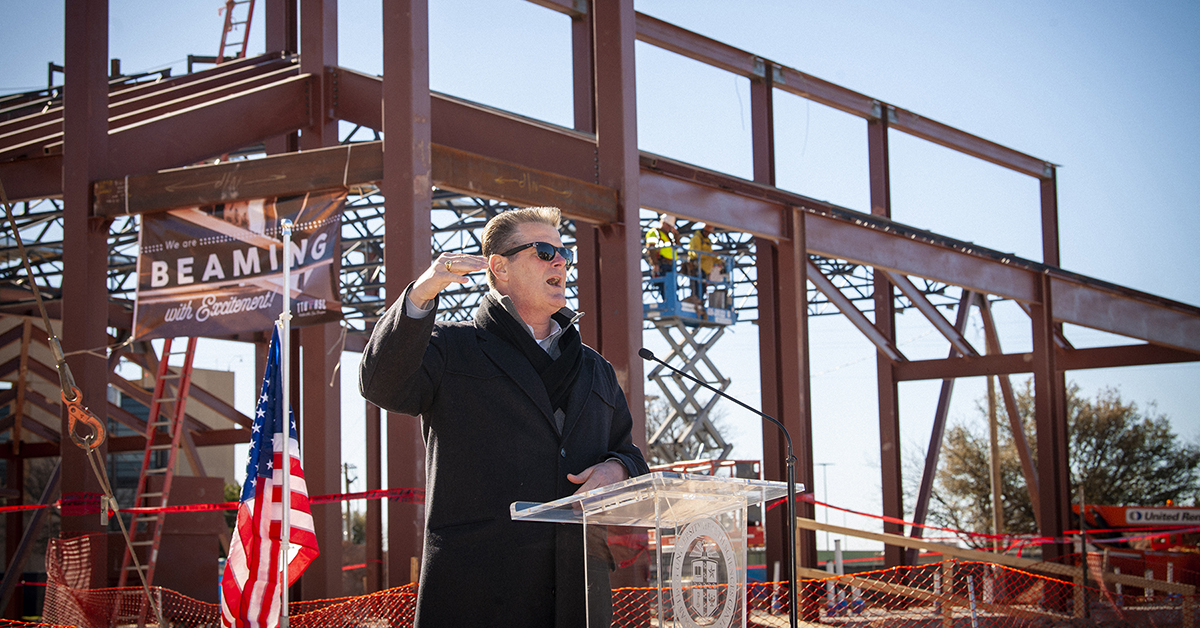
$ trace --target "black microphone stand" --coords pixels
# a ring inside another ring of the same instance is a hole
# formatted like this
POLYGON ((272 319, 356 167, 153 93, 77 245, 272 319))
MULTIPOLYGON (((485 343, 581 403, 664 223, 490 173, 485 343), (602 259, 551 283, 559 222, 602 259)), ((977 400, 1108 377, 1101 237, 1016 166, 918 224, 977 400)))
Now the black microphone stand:
POLYGON ((789 432, 780 421, 752 407, 697 378, 668 364, 654 355, 649 349, 641 348, 637 354, 645 360, 653 361, 727 399, 775 424, 783 433, 787 446, 787 481, 788 525, 789 539, 787 543, 789 563, 789 616, 790 628, 797 628, 796 543, 796 512, 795 457, 789 432))

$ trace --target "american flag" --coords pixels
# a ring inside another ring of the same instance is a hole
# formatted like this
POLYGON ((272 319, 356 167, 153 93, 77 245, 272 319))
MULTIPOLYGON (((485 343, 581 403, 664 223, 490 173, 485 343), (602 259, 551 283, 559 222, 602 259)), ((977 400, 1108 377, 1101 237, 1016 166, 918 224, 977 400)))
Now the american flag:
MULTIPOLYGON (((235 530, 230 546, 222 582, 222 621, 225 626, 240 628, 270 628, 278 625, 281 602, 281 574, 280 563, 282 528, 283 435, 281 371, 279 331, 276 327, 271 342, 266 370, 256 408, 245 480, 240 499, 235 530)), ((289 415, 290 497, 288 584, 292 584, 319 553, 309 503, 307 489, 299 458, 299 446, 294 418, 289 415)))

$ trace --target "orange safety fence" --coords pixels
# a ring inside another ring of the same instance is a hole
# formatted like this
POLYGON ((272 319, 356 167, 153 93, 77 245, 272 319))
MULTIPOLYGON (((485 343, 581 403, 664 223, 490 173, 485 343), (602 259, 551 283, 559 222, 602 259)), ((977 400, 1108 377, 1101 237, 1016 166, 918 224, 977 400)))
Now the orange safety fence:
MULTIPOLYGON (((1093 557, 1087 586, 988 563, 951 560, 917 567, 901 567, 798 582, 801 625, 988 628, 1066 626, 1196 627, 1197 596, 1168 593, 1102 581, 1099 559, 1093 557)), ((96 561, 86 536, 52 540, 47 551, 47 587, 43 615, 45 623, 0 622, 0 627, 73 626, 84 628, 145 623, 153 626, 153 613, 146 608, 141 588, 90 588, 87 581, 96 561)), ((412 626, 417 585, 409 585, 362 596, 291 603, 289 624, 298 628, 333 626, 412 626)), ((627 587, 613 590, 613 626, 622 628, 672 626, 674 617, 657 618, 657 587, 627 587)), ((169 625, 182 628, 220 626, 220 607, 154 586, 151 591, 169 625)), ((748 626, 788 626, 787 583, 750 583, 745 589, 748 626)))

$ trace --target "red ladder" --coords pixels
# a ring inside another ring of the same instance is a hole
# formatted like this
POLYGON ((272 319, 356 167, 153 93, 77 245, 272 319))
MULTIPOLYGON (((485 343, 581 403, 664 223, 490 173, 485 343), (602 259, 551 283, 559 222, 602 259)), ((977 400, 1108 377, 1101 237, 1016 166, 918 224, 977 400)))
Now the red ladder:
MULTIPOLYGON (((185 351, 172 353, 173 338, 165 339, 158 365, 145 434, 146 446, 134 501, 134 507, 164 507, 168 505, 185 419, 185 409, 189 391, 197 338, 189 337, 185 351), (183 365, 179 372, 172 372, 168 365, 171 356, 183 356, 183 365), (168 451, 165 467, 154 465, 155 451, 168 451), (149 490, 151 476, 162 476, 161 489, 154 491, 149 490), (170 438, 170 444, 157 444, 154 437, 164 435, 163 427, 170 438)), ((134 513, 130 530, 132 551, 138 551, 139 561, 148 585, 152 584, 166 513, 159 512, 151 514, 134 513)), ((131 548, 127 546, 124 552, 118 586, 127 587, 129 574, 137 569, 131 558, 131 548)), ((135 579, 132 584, 141 584, 135 579)))
POLYGON ((226 60, 226 48, 230 48, 230 55, 228 59, 246 58, 250 33, 250 26, 255 0, 227 0, 225 10, 225 23, 216 63, 219 64, 226 60), (229 40, 230 34, 236 30, 242 25, 241 40, 229 40), (244 19, 235 18, 235 12, 243 5, 247 5, 244 19), (233 48, 237 47, 237 53, 233 54, 233 48))

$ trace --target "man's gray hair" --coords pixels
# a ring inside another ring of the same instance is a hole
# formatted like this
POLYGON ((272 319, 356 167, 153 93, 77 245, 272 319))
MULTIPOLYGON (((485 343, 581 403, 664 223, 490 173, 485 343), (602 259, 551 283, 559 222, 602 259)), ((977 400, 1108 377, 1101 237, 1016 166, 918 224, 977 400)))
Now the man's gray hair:
MULTIPOLYGON (((485 226, 481 235, 483 256, 487 257, 493 254, 499 254, 511 248, 525 243, 515 241, 517 231, 522 224, 537 223, 548 225, 557 230, 561 228, 561 210, 556 207, 531 207, 502 212, 491 219, 485 226)), ((495 278, 489 267, 487 274, 487 282, 493 290, 496 286, 495 278)))

